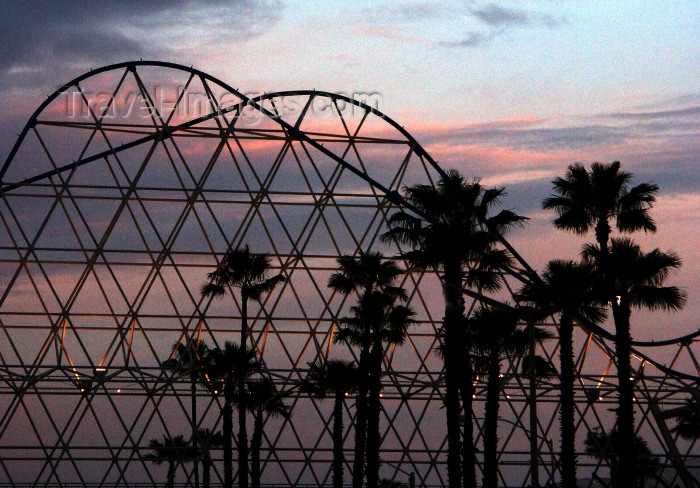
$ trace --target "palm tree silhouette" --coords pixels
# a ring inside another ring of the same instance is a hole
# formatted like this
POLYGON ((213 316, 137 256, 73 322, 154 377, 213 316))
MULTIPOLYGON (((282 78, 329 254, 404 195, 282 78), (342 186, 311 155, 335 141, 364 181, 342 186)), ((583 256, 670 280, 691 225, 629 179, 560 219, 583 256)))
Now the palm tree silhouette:
POLYGON ((559 332, 561 377, 560 396, 561 468, 561 480, 563 488, 576 488, 575 430, 574 415, 575 404, 574 399, 573 320, 575 316, 582 316, 596 324, 601 322, 606 316, 605 310, 599 304, 599 296, 595 293, 596 277, 594 266, 589 262, 580 263, 571 261, 553 260, 547 264, 540 282, 529 282, 515 296, 516 300, 530 303, 546 315, 561 313, 559 332))
MULTIPOLYGON (((666 253, 662 252, 657 248, 647 254, 629 238, 613 238, 609 249, 605 251, 591 244, 585 246, 582 255, 588 261, 594 263, 603 279, 601 287, 602 299, 611 305, 616 330, 615 339, 616 354, 618 362, 618 384, 619 406, 617 412, 617 431, 622 445, 633 445, 629 440, 634 438, 633 386, 631 376, 631 347, 630 320, 632 307, 654 310, 678 310, 685 304, 685 293, 676 287, 672 286, 666 287, 662 286, 671 271, 680 268, 682 262, 674 252, 666 253)), ((634 467, 634 460, 630 451, 622 449, 617 473, 622 484, 631 480, 634 467)))
POLYGON ((389 219, 390 230, 381 237, 385 241, 410 245, 414 249, 401 254, 417 269, 436 268, 442 271, 443 293, 445 300, 445 310, 441 335, 444 340, 445 398, 448 450, 447 459, 449 488, 458 488, 463 477, 465 487, 476 487, 475 450, 473 442, 472 407, 473 385, 467 378, 471 378, 470 339, 465 326, 465 306, 462 290, 465 286, 491 291, 498 289, 502 281, 497 271, 511 262, 510 255, 496 246, 501 234, 526 219, 506 209, 491 217, 490 212, 505 192, 504 188, 486 189, 477 181, 468 182, 456 171, 449 171, 441 177, 436 187, 429 185, 418 185, 405 188, 405 197, 425 218, 418 217, 407 211, 397 211, 389 219), (460 457, 460 395, 465 416, 460 457))
POLYGON ((181 434, 174 437, 164 434, 163 440, 153 439, 149 442, 148 447, 152 452, 145 455, 144 459, 151 461, 153 464, 160 465, 164 463, 168 464, 166 488, 173 488, 177 465, 194 460, 197 456, 196 449, 188 445, 188 443, 181 434))
MULTIPOLYGON (((370 252, 361 254, 357 257, 349 256, 343 256, 337 259, 339 267, 338 271, 330 276, 328 286, 334 290, 346 296, 354 292, 359 293, 359 302, 369 301, 372 294, 376 292, 380 292, 390 297, 405 299, 405 289, 394 285, 396 278, 404 272, 394 262, 385 260, 380 253, 370 252)), ((353 463, 353 488, 363 488, 366 443, 368 406, 367 398, 369 385, 370 366, 371 362, 370 353, 372 344, 371 327, 365 327, 359 340, 360 353, 359 362, 360 379, 356 404, 355 435, 355 455, 353 463)))
POLYGON ((246 407, 244 403, 246 392, 245 384, 249 376, 260 369, 260 365, 254 349, 247 349, 227 340, 223 349, 215 348, 210 351, 210 357, 207 372, 208 385, 216 393, 223 390, 224 402, 221 409, 223 421, 224 484, 226 488, 231 488, 233 483, 232 443, 233 431, 233 422, 232 418, 233 406, 236 405, 239 413, 239 435, 238 439, 239 465, 239 484, 247 483, 248 469, 248 445, 246 425, 246 407))
POLYGON ((195 434, 191 442, 192 445, 197 447, 202 461, 203 474, 202 475, 202 484, 203 488, 210 488, 211 484, 211 477, 210 479, 212 463, 210 449, 214 447, 223 447, 223 436, 220 431, 215 433, 208 429, 198 429, 195 434))
POLYGON ((598 246, 603 252, 607 251, 611 229, 610 220, 614 219, 617 229, 621 232, 629 233, 640 230, 647 232, 656 232, 656 227, 649 211, 655 200, 655 193, 659 190, 657 185, 644 183, 628 188, 633 176, 630 172, 621 171, 621 163, 617 161, 609 164, 593 163, 589 171, 579 163, 569 166, 564 178, 559 177, 552 181, 555 194, 543 200, 543 208, 556 210, 558 216, 554 221, 555 227, 582 235, 586 234, 590 229, 594 229, 598 246))
MULTIPOLYGON (((227 252, 215 271, 210 272, 207 276, 208 281, 202 288, 201 292, 204 297, 209 296, 220 297, 224 295, 227 288, 235 287, 240 289, 241 297, 241 347, 245 350, 247 346, 248 326, 248 300, 260 301, 262 296, 272 291, 277 285, 286 279, 280 274, 272 277, 268 277, 271 267, 270 258, 264 254, 255 254, 250 252, 248 244, 242 249, 235 249, 227 252)), ((239 408, 239 453, 241 458, 239 470, 239 484, 241 488, 248 488, 248 455, 246 421, 246 413, 245 408, 239 408)), ((245 390, 244 375, 239 375, 238 382, 238 388, 241 393, 245 390)))
POLYGON ((318 362, 309 363, 309 373, 301 385, 301 391, 322 399, 332 395, 334 399, 333 418, 333 488, 342 488, 344 483, 343 421, 343 404, 345 396, 357 390, 360 380, 359 371, 354 362, 336 359, 332 359, 324 362, 318 362))
POLYGON ((397 300, 405 301, 405 293, 402 288, 399 293, 389 293, 385 291, 376 290, 364 295, 362 300, 351 308, 352 316, 343 318, 340 322, 344 325, 335 336, 336 341, 364 348, 366 337, 369 333, 370 352, 368 372, 367 427, 366 455, 367 471, 367 487, 378 487, 379 483, 380 448, 381 440, 379 429, 382 361, 384 354, 384 345, 400 345, 404 342, 408 327, 414 323, 413 317, 415 313, 411 308, 396 304, 397 300))
MULTIPOLYGON (((191 420, 190 418, 192 433, 191 440, 195 440, 197 433, 197 384, 202 382, 203 378, 206 360, 208 356, 208 348, 205 342, 189 338, 187 343, 179 343, 175 345, 173 357, 162 364, 164 368, 189 376, 191 391, 191 420)), ((198 459, 195 459, 193 473, 195 480, 195 487, 199 488, 198 459)))
POLYGON ((615 430, 611 433, 589 431, 584 442, 586 453, 600 460, 606 461, 610 469, 612 486, 616 487, 624 484, 638 488, 644 488, 646 478, 650 477, 662 482, 658 475, 659 461, 652 453, 645 440, 638 435, 634 435, 632 444, 624 444, 618 430, 615 430), (630 451, 633 461, 632 477, 627 480, 621 480, 619 470, 621 459, 621 454, 626 451, 630 451))
POLYGON ((264 414, 266 414, 271 417, 275 417, 279 416, 287 418, 289 415, 289 411, 283 400, 284 394, 277 391, 272 380, 268 377, 261 377, 263 378, 248 381, 248 405, 254 416, 254 427, 251 439, 251 488, 260 488, 261 470, 260 451, 262 446, 264 414))
POLYGON ((686 405, 676 416, 677 425, 670 430, 673 432, 677 432, 683 439, 690 440, 700 439, 700 399, 692 396, 686 400, 686 405))
MULTIPOLYGON (((516 309, 499 308, 480 306, 468 320, 473 342, 475 370, 487 376, 487 384, 485 414, 483 429, 484 459, 483 488, 496 488, 498 484, 498 464, 497 457, 498 437, 497 432, 502 379, 500 365, 503 358, 510 357, 522 357, 530 348, 530 330, 517 327, 520 317, 516 309)), ((551 337, 548 332, 540 328, 533 328, 534 341, 540 342, 551 337)))
MULTIPOLYGON (((611 228, 610 223, 613 219, 619 232, 630 233, 641 230, 648 232, 656 232, 656 226, 649 212, 654 202, 658 189, 658 185, 643 183, 630 188, 632 174, 622 170, 619 160, 609 164, 593 163, 589 170, 579 163, 569 166, 564 178, 557 178, 552 181, 554 194, 543 201, 543 208, 555 210, 558 216, 554 221, 555 227, 582 235, 586 234, 590 229, 594 229, 599 253, 598 270, 605 275, 608 258, 611 228)), ((618 422, 623 421, 619 431, 624 443, 632 444, 634 434, 633 419, 630 389, 629 404, 626 399, 621 399, 618 411, 618 422)), ((629 452, 623 452, 620 464, 620 477, 624 480, 631 479, 633 461, 629 452)), ((623 383, 629 383, 629 372, 620 372, 618 367, 618 379, 623 383)), ((624 325, 618 326, 615 316, 616 334, 624 334, 624 325)), ((617 356, 624 352, 616 348, 626 340, 622 338, 615 343, 617 356)), ((620 389, 627 391, 627 385, 622 384, 620 389)))

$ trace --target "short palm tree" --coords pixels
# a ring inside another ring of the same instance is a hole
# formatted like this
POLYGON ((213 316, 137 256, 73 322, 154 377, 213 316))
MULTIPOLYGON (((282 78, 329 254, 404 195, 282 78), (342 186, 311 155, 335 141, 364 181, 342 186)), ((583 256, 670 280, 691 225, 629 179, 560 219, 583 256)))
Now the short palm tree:
POLYGON ((465 305, 462 290, 465 286, 491 291, 500 288, 501 280, 498 270, 509 264, 511 259, 507 252, 497 247, 501 235, 514 225, 524 222, 525 218, 505 209, 492 216, 491 211, 505 193, 505 189, 485 189, 478 181, 468 182, 456 171, 450 171, 442 175, 437 185, 417 185, 405 188, 405 197, 422 215, 418 216, 408 211, 397 211, 389 219, 390 230, 381 237, 384 241, 410 245, 412 250, 401 255, 418 269, 435 268, 442 272, 443 291, 445 307, 441 336, 444 340, 445 400, 448 451, 447 458, 449 488, 458 488, 463 478, 465 487, 476 487, 475 449, 473 443, 472 408, 472 384, 471 362, 464 351, 470 351, 469 338, 465 326, 465 305), (465 415, 464 429, 460 454, 460 395, 465 415))
MULTIPOLYGON (((197 415, 197 385, 202 382, 208 354, 208 347, 204 341, 199 341, 189 337, 186 343, 179 342, 175 345, 173 357, 163 363, 163 367, 188 376, 190 380, 191 414, 190 420, 192 432, 191 440, 196 439, 198 418, 197 415)), ((196 488, 199 488, 198 460, 195 460, 193 472, 196 488)))
POLYGON ((280 416, 285 418, 289 416, 289 411, 283 400, 284 397, 282 393, 277 391, 272 380, 268 377, 248 381, 248 394, 249 396, 248 405, 254 416, 254 427, 251 439, 251 488, 260 488, 261 470, 260 452, 262 446, 264 415, 271 417, 275 417, 280 416))
POLYGON ((248 464, 248 445, 246 425, 246 407, 240 403, 245 396, 245 388, 246 380, 255 372, 259 370, 260 365, 254 350, 241 347, 234 343, 227 341, 223 349, 215 348, 210 351, 209 365, 206 370, 207 386, 216 393, 223 391, 224 401, 222 407, 223 428, 224 482, 225 488, 231 488, 233 484, 232 440, 233 436, 233 408, 236 404, 239 414, 239 434, 238 438, 239 466, 239 484, 244 484, 243 478, 247 483, 248 464), (239 387, 243 383, 243 388, 239 387))
POLYGON ((163 435, 163 440, 153 439, 149 442, 148 447, 152 452, 145 454, 144 459, 148 460, 157 465, 167 463, 168 465, 166 488, 174 488, 175 473, 178 465, 196 459, 197 455, 196 449, 191 447, 182 435, 171 437, 167 435, 163 435))
MULTIPOLYGON (((480 306, 469 319, 469 326, 472 336, 476 370, 486 375, 487 381, 485 412, 483 431, 484 457, 483 488, 498 488, 498 464, 497 459, 498 437, 497 433, 502 380, 501 363, 503 359, 521 357, 529 351, 530 341, 530 330, 517 327, 520 317, 516 309, 499 308, 480 306)), ((535 341, 540 342, 552 336, 543 329, 535 328, 533 332, 535 341)))
POLYGON ((382 365, 385 345, 391 346, 403 344, 406 336, 408 327, 414 323, 413 317, 415 313, 411 308, 395 303, 405 299, 405 292, 394 294, 376 290, 366 296, 356 305, 351 308, 352 316, 340 319, 344 327, 340 328, 335 336, 335 340, 359 347, 364 347, 368 332, 371 348, 369 353, 367 410, 366 473, 368 487, 377 487, 379 483, 380 448, 381 440, 379 429, 381 402, 380 398, 382 365))
POLYGON ((516 300, 529 303, 546 314, 561 313, 559 331, 561 380, 560 395, 560 412, 562 488, 576 488, 575 430, 574 415, 575 406, 574 395, 573 320, 577 317, 584 317, 597 325, 605 318, 605 311, 599 304, 599 299, 595 287, 597 278, 594 267, 590 262, 579 263, 571 261, 554 260, 549 262, 540 280, 529 282, 515 295, 516 300))
POLYGON ((659 461, 652 453, 645 440, 638 435, 634 435, 632 444, 623 444, 619 431, 615 430, 611 433, 589 431, 584 442, 586 453, 600 460, 606 461, 610 469, 611 486, 616 487, 627 485, 636 488, 644 488, 646 478, 653 478, 658 480, 659 461), (631 477, 625 481, 620 479, 619 467, 621 460, 621 453, 629 451, 633 460, 633 468, 631 477))
POLYGON ((336 359, 332 359, 324 362, 309 363, 309 373, 301 385, 301 390, 312 395, 317 398, 325 398, 332 396, 334 400, 333 415, 333 429, 332 433, 333 443, 333 488, 342 488, 344 484, 343 420, 343 403, 346 395, 356 391, 360 380, 359 371, 354 362, 336 359))
POLYGON ((198 449, 202 462, 203 473, 202 476, 202 484, 203 488, 210 488, 211 484, 211 469, 212 465, 211 452, 211 448, 223 447, 223 436, 220 431, 215 433, 208 429, 198 429, 191 443, 194 446, 198 449))
POLYGON ((684 409, 680 411, 676 417, 677 425, 670 430, 673 432, 677 432, 683 439, 690 440, 700 439, 700 400, 696 397, 691 397, 686 400, 686 405, 684 409))
MULTIPOLYGON (((271 267, 270 259, 267 255, 251 253, 247 245, 242 249, 234 249, 227 252, 223 257, 216 269, 207 275, 208 282, 203 286, 201 292, 203 296, 212 296, 219 297, 223 296, 229 287, 235 287, 240 289, 241 297, 241 346, 244 350, 247 346, 248 326, 248 300, 260 301, 264 295, 272 291, 277 285, 285 280, 284 276, 280 274, 268 278, 271 267)), ((239 444, 239 451, 242 458, 239 470, 239 483, 242 488, 248 488, 248 481, 246 415, 245 409, 239 409, 239 438, 243 438, 244 444, 239 444)), ((239 376, 238 390, 242 392, 245 388, 244 377, 239 376)))
MULTIPOLYGON (((337 259, 339 270, 330 277, 328 287, 346 296, 355 293, 359 293, 359 302, 367 301, 373 293, 378 292, 397 298, 405 298, 405 289, 394 285, 395 280, 404 272, 393 261, 387 260, 379 253, 367 252, 356 257, 352 256, 343 256, 337 259)), ((354 460, 352 476, 353 482, 353 488, 363 488, 364 474, 367 425, 367 398, 369 385, 368 381, 371 361, 370 352, 372 344, 371 337, 371 328, 366 327, 360 340, 360 351, 359 362, 360 380, 356 404, 354 460)))
MULTIPOLYGON (((631 347, 630 320, 632 308, 646 308, 652 310, 678 310, 685 304, 685 293, 674 286, 664 287, 664 282, 672 270, 680 268, 682 262, 675 253, 665 253, 657 249, 645 254, 630 238, 613 238, 609 249, 605 251, 592 244, 584 247, 583 258, 596 265, 602 279, 600 290, 603 300, 611 305, 616 329, 615 340, 616 355, 618 363, 618 384, 619 406, 617 412, 617 431, 622 445, 631 445, 630 439, 634 439, 633 387, 631 377, 631 347)), ((635 461, 630 451, 623 449, 620 456, 618 473, 622 484, 631 479, 635 461)))

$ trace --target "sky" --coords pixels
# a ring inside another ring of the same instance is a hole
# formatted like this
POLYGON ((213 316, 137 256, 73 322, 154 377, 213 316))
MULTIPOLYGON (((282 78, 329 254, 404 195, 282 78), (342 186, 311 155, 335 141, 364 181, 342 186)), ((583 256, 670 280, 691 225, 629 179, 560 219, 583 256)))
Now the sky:
POLYGON ((457 168, 469 177, 480 177, 485 185, 505 186, 509 191, 504 205, 530 217, 528 225, 509 239, 532 266, 539 269, 551 258, 575 258, 585 238, 572 237, 551 228, 552 215, 540 209, 542 200, 551 192, 551 179, 564 173, 568 164, 621 161, 624 169, 635 173, 635 182, 654 182, 661 188, 653 214, 658 222, 659 234, 636 237, 647 248, 675 249, 684 261, 683 269, 669 280, 688 291, 687 309, 673 316, 663 315, 663 330, 651 329, 649 319, 635 335, 647 339, 663 339, 697 330, 700 305, 694 286, 700 276, 697 245, 700 229, 699 161, 700 65, 698 45, 700 6, 697 2, 351 2, 212 1, 182 0, 145 2, 3 2, 0 11, 0 157, 3 161, 30 114, 57 87, 91 68, 134 59, 153 59, 191 65, 251 94, 290 89, 314 89, 345 93, 373 93, 379 109, 404 126, 444 168, 457 168))

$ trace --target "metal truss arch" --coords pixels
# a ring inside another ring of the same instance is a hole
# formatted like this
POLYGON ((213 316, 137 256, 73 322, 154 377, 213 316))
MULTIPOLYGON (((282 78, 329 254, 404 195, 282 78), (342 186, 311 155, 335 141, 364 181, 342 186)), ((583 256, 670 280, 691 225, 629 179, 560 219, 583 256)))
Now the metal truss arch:
MULTIPOLYGON (((324 286, 338 256, 374 249, 394 255, 398 247, 379 242, 388 215, 403 202, 399 193, 404 184, 433 183, 444 173, 417 140, 375 106, 345 95, 305 89, 265 94, 244 92, 202 71, 172 63, 139 61, 108 65, 79 76, 48 97, 32 115, 0 171, 0 463, 0 482, 48 485, 71 482, 94 483, 104 486, 159 482, 165 470, 146 462, 147 442, 164 434, 188 436, 193 426, 220 429, 220 397, 200 388, 194 398, 197 414, 193 420, 191 385, 186 373, 161 367, 175 354, 175 345, 194 337, 216 346, 237 336, 240 305, 233 294, 220 301, 203 300, 199 292, 204 277, 226 250, 249 242, 254 250, 271 254, 274 268, 288 275, 288 280, 251 312, 251 338, 280 389, 290 390, 291 420, 267 419, 263 453, 266 483, 330 484, 330 405, 304 396, 295 387, 306 373, 307 363, 321 357, 353 357, 354 352, 332 342, 335 325, 350 304, 324 286)), ((386 351, 382 422, 384 478, 404 480, 410 471, 424 485, 445 484, 445 441, 441 405, 441 363, 435 350, 442 311, 439 275, 430 272, 406 274, 404 283, 420 320, 404 347, 386 351)), ((655 351, 635 362, 639 430, 663 458, 664 476, 675 483, 677 462, 694 463, 693 446, 663 430, 664 411, 681 405, 700 375, 696 356, 698 332, 683 337, 635 346, 655 351)), ((576 327, 579 452, 587 430, 612 429, 615 383, 611 335, 601 328, 576 327)), ((528 484, 528 384, 517 359, 504 360, 501 441, 501 482, 515 487, 528 484)), ((540 480, 557 478, 557 388, 555 379, 538 385, 540 480)), ((483 300, 504 301, 533 271, 511 246, 519 261, 516 269, 503 270, 507 285, 503 292, 484 297, 471 290, 471 306, 483 300)), ((607 476, 606 464, 580 454, 583 473, 607 476)), ((479 381, 474 422, 481 429, 484 382, 479 381)), ((540 353, 557 368, 557 344, 542 344, 540 353)), ((195 486, 191 464, 178 467, 178 481, 195 486)), ((221 480, 221 453, 214 453, 214 481, 221 480)), ((352 434, 349 428, 345 449, 350 460, 352 434)), ((543 325, 557 328, 554 318, 543 325)))

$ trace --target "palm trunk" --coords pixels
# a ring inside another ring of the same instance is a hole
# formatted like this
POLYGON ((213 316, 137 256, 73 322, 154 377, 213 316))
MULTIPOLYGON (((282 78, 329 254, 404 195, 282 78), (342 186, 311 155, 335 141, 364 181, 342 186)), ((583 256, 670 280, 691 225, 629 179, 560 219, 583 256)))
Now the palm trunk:
POLYGON ((333 484, 334 488, 343 488, 344 480, 344 463, 343 440, 343 391, 337 391, 335 397, 333 415, 333 484))
MULTIPOLYGON (((616 330, 615 342, 618 365, 618 376, 619 402, 617 414, 617 426, 620 446, 634 446, 634 433, 633 387, 631 379, 631 364, 630 359, 631 351, 630 318, 631 313, 627 296, 621 296, 619 304, 613 300, 613 314, 616 330)), ((619 464, 617 470, 617 486, 621 488, 633 487, 635 483, 634 462, 634 449, 621 448, 619 454, 619 464)))
POLYGON ((380 380, 381 372, 382 348, 381 344, 374 343, 371 353, 371 368, 368 401, 367 440, 366 456, 367 460, 367 471, 366 475, 368 488, 378 488, 379 484, 380 448, 381 439, 379 429, 379 424, 381 405, 380 398, 381 384, 380 380))
POLYGON ((500 374, 500 361, 498 355, 498 349, 495 348, 490 351, 489 356, 488 376, 487 385, 487 396, 486 400, 483 439, 484 451, 484 465, 483 488, 498 488, 498 476, 497 453, 498 437, 497 433, 499 408, 499 400, 501 383, 500 374))
MULTIPOLYGON (((239 432, 238 441, 239 463, 239 488, 248 488, 248 445, 246 419, 245 390, 245 383, 246 371, 238 371, 238 387, 240 399, 240 403, 238 406, 238 414, 239 432)), ((248 296, 244 288, 241 292, 242 297, 241 302, 241 325, 241 346, 244 352, 247 350, 247 333, 248 329, 247 316, 247 310, 248 296)))
MULTIPOLYGON (((196 378, 193 371, 193 374, 191 380, 191 412, 192 416, 191 420, 192 424, 192 431, 191 442, 194 447, 198 447, 197 436, 197 413, 196 390, 196 378)), ((193 460, 193 473, 195 484, 195 488, 199 488, 199 480, 198 457, 196 456, 193 460)))
POLYGON ((174 484, 175 476, 176 465, 175 461, 169 461, 168 464, 168 468, 166 484, 166 488, 174 488, 174 484))
POLYGON ((362 488, 364 479, 364 470, 366 439, 367 425, 367 404, 368 382, 368 374, 370 358, 369 350, 369 340, 367 339, 360 354, 360 359, 358 367, 360 379, 356 404, 355 447, 354 445, 355 456, 353 462, 353 488, 362 488))
POLYGON ((531 472, 530 476, 532 488, 539 488, 540 484, 539 479, 538 441, 537 436, 537 381, 535 360, 536 356, 535 337, 535 324, 534 319, 529 318, 527 324, 529 339, 529 349, 528 353, 529 363, 529 390, 528 403, 530 418, 530 430, 529 434, 530 448, 530 468, 531 472))
POLYGON ((210 474, 212 461, 211 460, 210 454, 208 449, 205 449, 203 454, 202 465, 202 471, 203 469, 202 478, 202 482, 203 488, 210 488, 210 474))
POLYGON ((559 332, 560 344, 561 383, 560 396, 561 462, 561 478, 562 488, 576 488, 575 426, 574 419, 574 372, 573 349, 573 325, 571 316, 565 312, 561 316, 559 332))
POLYGON ((472 348, 470 331, 464 331, 465 336, 464 341, 465 342, 463 362, 463 376, 461 379, 460 392, 463 408, 464 420, 462 436, 462 466, 463 486, 466 488, 476 488, 476 456, 473 439, 473 423, 472 419, 474 390, 473 379, 474 377, 472 363, 472 348))
POLYGON ((244 392, 244 374, 240 374, 239 383, 239 393, 241 397, 240 403, 238 406, 238 413, 239 433, 238 437, 239 467, 238 473, 239 479, 239 488, 249 488, 248 477, 249 472, 248 465, 248 441, 246 420, 246 410, 245 399, 243 398, 244 392))
POLYGON ((223 423, 223 443, 224 469, 224 488, 233 488, 233 473, 232 450, 233 426, 232 411, 233 379, 227 374, 224 390, 225 401, 222 409, 223 423))
MULTIPOLYGON (((449 488, 459 488, 461 483, 460 434, 459 417, 460 413, 459 390, 461 382, 459 377, 460 359, 463 349, 462 345, 458 343, 459 335, 459 328, 463 326, 464 320, 464 304, 461 291, 463 276, 459 263, 457 260, 444 263, 444 278, 443 291, 446 309, 443 322, 444 336, 445 398, 446 419, 448 451, 447 456, 448 482, 449 488)), ((465 412, 465 419, 471 418, 471 412, 465 412)))
POLYGON ((261 472, 260 454, 262 442, 263 430, 263 411, 259 409, 255 415, 254 428, 251 440, 251 488, 260 488, 261 472))

